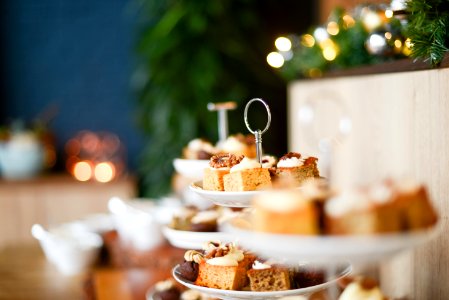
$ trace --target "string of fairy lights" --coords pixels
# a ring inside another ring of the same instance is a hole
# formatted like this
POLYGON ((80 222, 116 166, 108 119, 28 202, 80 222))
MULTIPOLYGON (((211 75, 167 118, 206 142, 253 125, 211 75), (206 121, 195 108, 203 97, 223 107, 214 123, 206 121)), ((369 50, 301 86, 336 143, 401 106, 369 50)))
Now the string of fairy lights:
POLYGON ((329 18, 327 23, 313 28, 308 32, 301 35, 291 35, 278 37, 274 43, 276 50, 268 54, 266 58, 268 64, 272 67, 278 69, 288 79, 293 79, 299 77, 320 77, 325 71, 375 63, 410 56, 412 45, 410 39, 405 36, 405 30, 407 23, 404 3, 400 1, 393 1, 390 5, 380 4, 357 6, 351 13, 338 8, 333 11, 329 18))

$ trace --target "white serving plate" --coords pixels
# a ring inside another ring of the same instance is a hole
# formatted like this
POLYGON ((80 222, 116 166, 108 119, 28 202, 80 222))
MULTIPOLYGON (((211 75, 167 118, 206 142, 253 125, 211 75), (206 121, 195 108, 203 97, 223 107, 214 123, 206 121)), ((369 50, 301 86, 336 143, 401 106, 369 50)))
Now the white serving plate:
POLYGON ((261 256, 283 260, 289 263, 295 264, 299 261, 317 262, 330 264, 337 263, 344 261, 350 261, 354 263, 365 263, 379 261, 424 244, 436 237, 441 231, 441 226, 434 226, 433 228, 403 233, 380 234, 376 235, 338 236, 311 236, 287 234, 279 234, 258 232, 251 229, 251 223, 247 217, 235 217, 222 225, 223 230, 232 234, 235 238, 239 240, 239 245, 245 248, 250 249, 261 256))
POLYGON ((173 229, 168 226, 164 226, 162 229, 163 234, 170 244, 178 248, 185 249, 202 249, 203 244, 210 241, 214 241, 218 240, 224 243, 228 243, 233 241, 232 235, 226 232, 198 232, 178 230, 173 229))
POLYGON ((177 172, 183 176, 189 178, 196 180, 199 180, 203 178, 204 174, 204 169, 210 166, 209 165, 210 160, 199 160, 185 159, 177 158, 173 160, 173 165, 176 171, 177 172))
POLYGON ((225 299, 242 299, 246 300, 253 299, 274 299, 289 296, 307 296, 315 292, 326 289, 334 285, 336 281, 346 276, 351 273, 352 267, 350 264, 346 264, 346 266, 333 276, 328 281, 318 285, 303 288, 281 291, 260 292, 246 291, 223 290, 219 289, 204 287, 195 285, 194 283, 185 279, 180 276, 178 271, 179 265, 178 265, 173 269, 172 274, 175 280, 181 284, 193 290, 196 290, 204 294, 206 294, 214 298, 225 299))
POLYGON ((233 207, 250 207, 252 198, 257 195, 265 191, 252 191, 234 192, 218 191, 214 191, 204 190, 202 186, 202 181, 197 181, 192 183, 189 187, 192 191, 196 193, 202 197, 211 201, 215 204, 220 206, 233 207))

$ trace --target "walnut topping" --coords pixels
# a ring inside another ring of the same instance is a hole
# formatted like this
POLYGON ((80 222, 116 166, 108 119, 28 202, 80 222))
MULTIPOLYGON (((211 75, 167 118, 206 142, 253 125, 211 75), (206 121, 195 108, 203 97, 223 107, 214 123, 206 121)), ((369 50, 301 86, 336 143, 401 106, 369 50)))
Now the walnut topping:
POLYGON ((184 259, 187 261, 193 261, 199 264, 203 259, 203 254, 195 250, 188 250, 184 255, 184 259))
POLYGON ((242 160, 244 156, 242 155, 237 156, 233 154, 227 153, 221 153, 223 154, 218 154, 211 157, 210 162, 210 166, 214 168, 223 168, 228 167, 230 168, 237 164, 242 160))
POLYGON ((318 159, 315 157, 309 157, 304 160, 304 165, 310 165, 315 164, 318 159))
POLYGON ((280 160, 284 160, 289 159, 294 157, 298 159, 302 158, 301 157, 301 154, 296 152, 290 152, 286 154, 280 158, 280 160))
POLYGON ((209 259, 217 257, 222 257, 226 255, 230 252, 232 252, 234 248, 233 244, 225 244, 227 245, 218 246, 210 250, 205 256, 206 259, 209 259))

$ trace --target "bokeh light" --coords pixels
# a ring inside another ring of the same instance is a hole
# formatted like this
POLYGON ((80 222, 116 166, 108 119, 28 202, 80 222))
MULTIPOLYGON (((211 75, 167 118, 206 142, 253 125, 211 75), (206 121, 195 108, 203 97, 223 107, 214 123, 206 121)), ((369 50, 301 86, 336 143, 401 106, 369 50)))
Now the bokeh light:
POLYGON ((284 63, 284 59, 282 55, 280 53, 276 52, 272 52, 267 55, 267 61, 270 66, 274 68, 278 68, 282 67, 284 63))
POLYGON ((114 178, 115 174, 115 169, 114 165, 109 162, 101 162, 96 165, 94 169, 94 175, 96 180, 103 183, 111 181, 114 178))
POLYGON ((89 162, 85 161, 83 161, 75 163, 73 170, 73 174, 76 179, 80 181, 87 181, 91 179, 92 175, 92 168, 89 162))
POLYGON ((287 51, 291 50, 292 46, 292 44, 291 40, 285 37, 278 37, 275 41, 275 45, 278 50, 281 51, 287 51))

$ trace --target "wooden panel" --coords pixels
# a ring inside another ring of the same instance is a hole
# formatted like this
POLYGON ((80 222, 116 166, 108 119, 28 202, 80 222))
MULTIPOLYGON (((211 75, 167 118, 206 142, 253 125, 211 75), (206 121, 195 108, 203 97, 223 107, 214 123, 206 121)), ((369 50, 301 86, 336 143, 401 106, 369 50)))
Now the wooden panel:
POLYGON ((54 225, 84 217, 88 214, 107 212, 107 203, 112 196, 128 199, 136 197, 137 191, 135 180, 131 178, 126 178, 105 184, 93 182, 79 182, 64 174, 60 174, 22 181, 0 181, 0 246, 9 243, 33 240, 29 230, 34 223, 38 223, 48 226, 54 225))
MULTIPOLYGON (((289 87, 289 149, 303 152, 316 153, 316 145, 308 143, 297 117, 299 106, 309 99, 318 99, 324 91, 340 99, 346 106, 353 122, 353 129, 350 136, 336 149, 333 164, 334 182, 341 186, 366 183, 389 176, 410 177, 426 183, 440 215, 440 221, 445 231, 449 229, 448 217, 449 203, 447 199, 449 192, 449 105, 449 69, 444 69, 352 77, 345 77, 312 81, 300 81, 292 83, 289 87)), ((393 296, 402 296, 407 295, 413 299, 446 299, 449 294, 449 250, 449 237, 442 233, 438 239, 412 253, 382 265, 382 285, 393 296)))

